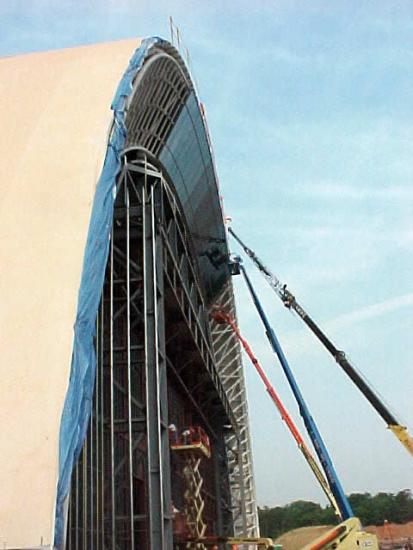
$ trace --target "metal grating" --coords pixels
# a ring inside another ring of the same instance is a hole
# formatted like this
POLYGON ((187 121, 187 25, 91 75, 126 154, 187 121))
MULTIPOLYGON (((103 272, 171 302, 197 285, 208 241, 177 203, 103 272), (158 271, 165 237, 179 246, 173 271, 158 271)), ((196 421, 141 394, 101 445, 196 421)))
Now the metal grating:
POLYGON ((147 63, 135 85, 135 90, 133 94, 133 100, 129 108, 126 123, 128 132, 127 145, 140 146, 157 157, 165 143, 191 90, 185 77, 179 65, 170 57, 164 54, 158 54, 147 63))

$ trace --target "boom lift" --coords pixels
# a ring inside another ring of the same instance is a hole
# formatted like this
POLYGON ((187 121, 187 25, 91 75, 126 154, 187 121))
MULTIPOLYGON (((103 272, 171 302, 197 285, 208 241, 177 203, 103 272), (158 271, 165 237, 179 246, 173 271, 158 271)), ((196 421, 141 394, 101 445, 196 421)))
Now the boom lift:
MULTIPOLYGON (((206 535, 206 525, 203 520, 204 501, 202 495, 202 487, 203 481, 199 469, 201 458, 211 458, 211 449, 208 436, 200 426, 190 426, 179 435, 175 425, 169 425, 170 434, 170 451, 182 454, 186 458, 183 472, 187 487, 184 495, 185 503, 185 526, 176 531, 174 538, 176 548, 197 548, 205 550, 208 546, 215 549, 220 545, 230 546, 237 549, 240 544, 256 545, 257 549, 270 550, 274 549, 281 550, 281 547, 268 538, 234 537, 211 535, 206 535)), ((313 472, 338 516, 343 516, 327 481, 313 456, 274 389, 271 385, 262 368, 247 342, 242 336, 232 316, 216 307, 211 313, 212 319, 221 324, 227 323, 238 338, 264 383, 270 396, 288 427, 313 472)), ((357 518, 351 518, 328 532, 322 539, 315 541, 316 545, 305 550, 327 550, 335 548, 337 544, 363 534, 355 526, 359 525, 357 518)), ((353 546, 346 546, 341 543, 341 550, 353 550, 353 546)), ((375 546, 372 550, 377 550, 375 546)))
POLYGON ((286 358, 274 331, 270 324, 251 282, 242 264, 239 264, 239 268, 245 280, 255 306, 265 328, 267 338, 273 350, 276 354, 280 362, 282 368, 286 376, 291 389, 298 404, 300 413, 325 473, 328 483, 337 503, 341 517, 344 521, 354 516, 351 506, 345 494, 331 459, 315 422, 311 415, 300 389, 294 377, 286 358))
POLYGON ((352 550, 361 549, 378 550, 379 548, 377 537, 362 530, 361 524, 358 518, 353 517, 343 522, 322 535, 300 550, 352 550))
MULTIPOLYGON (((379 550, 377 539, 375 535, 362 531, 360 521, 356 518, 350 518, 329 530, 318 538, 307 545, 300 550, 379 550)), ((212 550, 216 550, 220 544, 221 545, 235 549, 245 545, 249 548, 253 545, 259 550, 282 550, 282 546, 274 543, 271 539, 265 538, 237 537, 207 536, 201 539, 189 538, 185 539, 184 544, 188 544, 188 541, 197 543, 202 542, 202 545, 212 550)))
POLYGON ((216 322, 222 324, 227 324, 232 330, 240 342, 265 385, 268 393, 281 415, 304 457, 335 511, 337 516, 341 517, 340 509, 332 492, 329 485, 310 450, 307 446, 300 433, 278 395, 268 379, 263 369, 248 343, 242 335, 233 317, 228 313, 220 309, 213 309, 211 315, 216 322))
MULTIPOLYGON (((326 475, 331 493, 339 509, 340 515, 344 521, 302 549, 303 550, 353 550, 368 547, 372 550, 378 550, 378 542, 376 536, 363 531, 360 521, 354 515, 349 502, 342 488, 327 450, 297 384, 273 329, 270 324, 245 270, 237 258, 232 267, 233 274, 241 272, 245 280, 257 310, 266 330, 266 335, 273 349, 277 355, 291 388, 298 403, 301 415, 326 475)), ((230 323, 265 383, 265 376, 257 367, 258 363, 247 343, 243 340, 237 327, 231 318, 223 320, 230 323)), ((272 397, 269 386, 266 387, 272 397)))
POLYGON ((313 320, 296 300, 295 296, 288 290, 286 285, 281 283, 279 279, 272 273, 258 257, 236 234, 229 226, 228 231, 240 245, 253 262, 283 303, 285 307, 297 313, 299 316, 334 358, 339 365, 358 388, 386 423, 389 428, 411 455, 413 455, 413 439, 408 432, 406 427, 401 425, 387 407, 349 361, 344 352, 336 348, 334 344, 313 320))

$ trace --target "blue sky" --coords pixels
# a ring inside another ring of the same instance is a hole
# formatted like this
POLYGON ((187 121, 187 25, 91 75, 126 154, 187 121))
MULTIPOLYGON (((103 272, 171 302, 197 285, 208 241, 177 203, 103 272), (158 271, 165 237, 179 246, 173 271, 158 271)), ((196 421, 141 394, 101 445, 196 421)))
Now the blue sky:
MULTIPOLYGON (((169 36, 168 15, 173 15, 189 50, 200 96, 206 108, 226 210, 240 234, 288 286, 391 405, 413 431, 412 389, 413 269, 413 4, 409 1, 265 1, 155 2, 119 0, 62 1, 42 0, 0 0, 0 56, 138 36, 169 36)), ((290 362, 330 450, 346 491, 396 491, 413 486, 412 460, 360 394, 298 320, 286 311, 251 268, 250 273, 264 301, 290 362)), ((323 495, 246 361, 254 451, 258 503, 271 505, 305 497, 325 503, 323 495)), ((252 344, 293 415, 298 419, 296 408, 239 278, 235 282, 241 328, 252 344)))

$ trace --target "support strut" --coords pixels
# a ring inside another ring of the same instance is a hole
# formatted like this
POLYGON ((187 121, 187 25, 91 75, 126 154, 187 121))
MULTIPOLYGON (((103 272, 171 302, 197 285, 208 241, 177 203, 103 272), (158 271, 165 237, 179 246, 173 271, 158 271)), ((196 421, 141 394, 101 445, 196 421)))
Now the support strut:
POLYGON ((299 407, 300 412, 307 430, 323 468, 333 494, 336 500, 340 510, 340 514, 343 519, 348 519, 354 516, 351 506, 345 494, 333 464, 323 440, 315 422, 311 415, 306 403, 301 392, 274 331, 270 324, 249 278, 243 266, 240 264, 240 270, 244 278, 251 295, 252 299, 265 328, 267 337, 273 350, 276 354, 279 360, 299 407))
POLYGON ((211 312, 211 315, 216 322, 221 324, 225 323, 229 326, 237 337, 263 382, 270 397, 281 415, 304 457, 337 515, 340 518, 341 514, 336 500, 324 475, 320 469, 313 455, 307 446, 298 429, 266 375, 263 369, 248 343, 241 333, 233 317, 228 313, 221 309, 216 309, 211 312))

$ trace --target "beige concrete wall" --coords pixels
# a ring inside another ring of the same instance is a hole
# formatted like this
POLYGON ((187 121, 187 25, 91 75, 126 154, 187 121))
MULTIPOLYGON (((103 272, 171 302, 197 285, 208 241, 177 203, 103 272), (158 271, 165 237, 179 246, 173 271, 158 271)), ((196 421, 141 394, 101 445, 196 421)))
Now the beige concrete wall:
POLYGON ((67 386, 72 350, 73 330, 83 255, 95 186, 100 173, 111 116, 110 105, 118 83, 139 40, 131 40, 43 53, 0 59, 0 239, 0 548, 27 548, 51 544, 57 476, 58 442, 60 418, 67 386))

